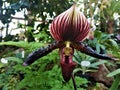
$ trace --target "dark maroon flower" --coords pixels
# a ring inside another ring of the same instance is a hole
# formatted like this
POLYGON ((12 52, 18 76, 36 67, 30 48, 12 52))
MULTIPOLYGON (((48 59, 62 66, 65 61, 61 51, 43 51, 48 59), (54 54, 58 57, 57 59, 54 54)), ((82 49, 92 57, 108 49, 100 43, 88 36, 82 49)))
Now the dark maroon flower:
POLYGON ((100 54, 96 52, 91 48, 90 47, 85 45, 82 43, 86 38, 90 31, 90 26, 85 16, 80 12, 76 6, 77 5, 73 5, 72 7, 67 10, 56 17, 51 24, 50 28, 50 32, 52 36, 56 41, 51 44, 50 43, 47 47, 41 48, 35 51, 29 55, 23 65, 29 65, 33 63, 36 60, 46 55, 52 51, 53 50, 59 48, 60 58, 61 59, 60 62, 62 70, 62 74, 65 81, 69 81, 72 75, 72 73, 77 63, 73 62, 74 49, 76 49, 86 54, 97 58, 109 60, 114 60, 114 59, 105 55, 100 54))

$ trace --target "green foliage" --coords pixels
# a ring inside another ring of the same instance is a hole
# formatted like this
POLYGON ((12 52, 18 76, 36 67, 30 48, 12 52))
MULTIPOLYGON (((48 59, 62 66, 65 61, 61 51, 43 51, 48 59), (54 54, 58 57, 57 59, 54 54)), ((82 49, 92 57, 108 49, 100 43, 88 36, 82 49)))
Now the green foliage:
POLYGON ((17 84, 19 81, 19 73, 15 71, 16 70, 12 67, 17 64, 18 65, 22 65, 19 63, 22 63, 22 60, 18 58, 14 57, 8 57, 5 59, 7 59, 9 63, 7 64, 0 63, 1 68, 0 66, 0 73, 1 71, 0 76, 0 80, 1 78, 0 83, 0 88, 3 90, 14 90, 15 89, 17 84))
MULTIPOLYGON (((27 90, 37 90, 41 89, 46 90, 68 90, 73 89, 73 84, 71 79, 69 82, 70 83, 65 83, 62 77, 61 70, 59 64, 57 64, 59 61, 58 54, 58 50, 56 50, 54 51, 46 56, 45 56, 42 58, 33 63, 31 66, 27 66, 27 67, 22 66, 22 64, 24 60, 21 59, 16 57, 6 57, 7 61, 8 59, 8 64, 2 64, 0 65, 1 71, 0 77, 2 78, 1 80, 1 84, 0 88, 7 90, 11 89, 20 90, 24 89, 27 90), (25 76, 23 77, 20 79, 21 77, 21 73, 25 76), (10 68, 6 70, 5 68, 10 68)), ((22 41, 20 42, 14 42, 10 41, 8 42, 1 42, 0 45, 6 45, 20 47, 24 48, 26 51, 30 51, 39 48, 38 45, 40 45, 39 43, 33 42, 30 43, 22 41)), ((80 85, 84 84, 86 86, 88 82, 86 82, 88 81, 79 77, 75 77, 78 88, 78 90, 85 90, 81 88, 80 85)))
POLYGON ((115 79, 112 85, 109 90, 114 90, 112 89, 117 90, 119 89, 120 82, 119 77, 120 79, 120 69, 118 69, 112 72, 107 75, 109 77, 113 77, 114 75, 115 79))
POLYGON ((119 10, 120 2, 119 0, 111 0, 109 6, 108 4, 107 8, 105 8, 103 12, 105 17, 110 18, 108 19, 113 19, 113 14, 116 13, 120 13, 120 8, 119 10))
POLYGON ((32 51, 37 49, 41 47, 41 46, 45 46, 44 45, 43 43, 35 42, 30 42, 30 43, 23 41, 16 42, 10 41, 7 42, 0 42, 0 46, 1 45, 14 46, 22 48, 26 50, 26 52, 32 52, 32 51))
MULTIPOLYGON (((68 90, 72 89, 73 90, 73 87, 72 80, 69 81, 69 83, 65 83, 63 80, 61 73, 61 68, 60 70, 59 65, 54 65, 56 63, 53 63, 53 67, 52 64, 48 64, 53 62, 50 61, 48 60, 40 60, 39 63, 35 63, 31 66, 23 67, 20 63, 22 62, 16 61, 20 59, 14 60, 15 58, 12 60, 14 61, 10 63, 6 66, 4 67, 6 68, 10 67, 12 68, 10 68, 6 70, 6 73, 4 73, 0 74, 1 79, 0 84, 1 82, 0 86, 1 84, 0 88, 7 90, 23 90, 21 89, 30 90, 37 90, 41 89, 46 90, 68 90), (15 74, 19 73, 17 72, 25 74, 24 75, 24 79, 23 77, 21 81, 19 80, 20 76, 15 74), (13 62, 14 62, 18 62, 18 64, 14 65, 13 64, 13 62), (48 67, 52 67, 50 68, 52 69, 48 68, 48 67), (11 67, 11 66, 12 65, 14 66, 11 67)), ((77 85, 86 84, 88 83, 87 80, 78 78, 79 77, 76 77, 77 85)), ((9 58, 10 61, 13 58, 9 58)), ((80 87, 79 85, 78 90, 79 90, 79 89, 80 87)), ((85 89, 80 89, 80 90, 84 90, 85 89)))
POLYGON ((89 40, 88 43, 90 46, 95 47, 95 49, 99 54, 102 48, 104 54, 105 52, 106 54, 106 49, 110 54, 110 51, 113 55, 114 53, 119 54, 119 45, 115 39, 113 39, 111 34, 102 33, 101 31, 96 30, 95 32, 95 36, 94 40, 89 40))
MULTIPOLYGON (((26 29, 25 30, 24 35, 26 40, 27 37, 27 43, 26 41, 22 41, 19 39, 17 39, 17 42, 11 40, 16 40, 16 36, 12 35, 6 35, 5 38, 1 37, 0 38, 0 43, 1 53, 3 52, 7 45, 8 46, 14 46, 16 47, 11 47, 9 48, 14 48, 13 51, 7 50, 9 51, 2 56, 0 56, 1 57, 3 57, 8 60, 8 64, 4 64, 0 62, 0 89, 3 90, 74 90, 72 80, 71 80, 67 83, 63 81, 63 80, 59 63, 58 50, 56 50, 36 61, 31 65, 26 67, 22 66, 22 64, 24 60, 22 57, 16 57, 14 53, 13 53, 16 48, 23 48, 25 51, 25 58, 31 52, 43 46, 45 46, 52 42, 53 40, 50 35, 49 30, 48 28, 51 22, 51 20, 59 14, 70 7, 71 5, 72 0, 19 0, 21 1, 15 0, 1 0, 0 2, 0 6, 1 10, 0 17, 1 22, 6 25, 6 34, 8 33, 9 23, 12 22, 13 17, 11 16, 13 15, 17 12, 24 11, 25 13, 26 9, 29 13, 28 14, 24 13, 25 20, 23 20, 29 22, 26 24, 19 24, 18 28, 26 29), (3 4, 7 2, 11 3, 9 4, 11 5, 5 6, 3 8, 3 4), (35 29, 35 22, 40 22, 36 27, 35 29), (2 40, 7 41, 9 42, 2 42, 2 40), (36 38, 38 42, 35 42, 36 38), (8 54, 8 53, 12 53, 13 54, 8 54)), ((103 53, 109 53, 115 57, 120 59, 120 44, 113 38, 111 37, 114 35, 103 33, 101 28, 107 28, 106 22, 110 19, 113 19, 113 14, 116 13, 120 14, 120 11, 118 7, 120 6, 120 1, 118 0, 111 0, 111 2, 107 2, 103 3, 102 1, 98 0, 86 0, 81 2, 78 0, 73 0, 81 4, 81 3, 85 5, 84 12, 87 16, 87 17, 94 18, 94 22, 97 27, 97 29, 95 32, 95 36, 94 40, 85 41, 99 53, 101 53, 101 49, 103 49, 103 53), (97 7, 98 11, 97 14, 94 14, 96 10, 97 7), (101 7, 105 5, 105 8, 101 7), (102 22, 103 26, 101 24, 102 22), (96 23, 99 22, 101 23, 96 23)), ((78 65, 76 69, 75 68, 76 72, 78 71, 82 71, 83 69, 81 66, 81 61, 86 60, 90 61, 91 65, 87 69, 86 67, 86 72, 95 72, 100 64, 105 64, 116 66, 116 63, 112 64, 110 62, 106 61, 102 61, 98 62, 95 58, 91 57, 76 51, 74 57, 74 61, 76 61, 78 65), (90 69, 90 68, 94 68, 95 69, 90 69)), ((78 76, 79 77, 75 77, 76 85, 77 83, 77 90, 86 90, 80 86, 88 87, 90 87, 86 84, 90 82, 84 78, 82 78, 78 76)), ((107 75, 112 77, 118 75, 119 75, 119 68, 107 75)), ((115 28, 119 30, 118 24, 115 28)), ((2 28, 4 27, 0 27, 0 31, 2 32, 2 28)))
POLYGON ((107 77, 112 77, 118 74, 120 74, 120 69, 116 69, 116 70, 108 74, 107 77))

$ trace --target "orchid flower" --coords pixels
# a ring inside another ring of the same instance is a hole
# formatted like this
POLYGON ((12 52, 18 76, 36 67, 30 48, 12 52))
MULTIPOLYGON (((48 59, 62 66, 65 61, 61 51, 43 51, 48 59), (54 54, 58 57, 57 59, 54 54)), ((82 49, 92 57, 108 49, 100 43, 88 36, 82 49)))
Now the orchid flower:
POLYGON ((70 7, 70 8, 59 15, 52 21, 50 28, 50 33, 55 40, 55 42, 43 48, 41 48, 35 51, 30 54, 29 54, 27 58, 23 64, 24 66, 32 64, 33 62, 42 57, 46 55, 55 49, 59 48, 60 60, 60 61, 62 72, 63 77, 66 82, 67 82, 71 79, 73 70, 75 69, 77 63, 73 61, 74 50, 76 49, 77 50, 81 52, 96 58, 108 60, 114 60, 114 59, 106 55, 103 55, 98 53, 88 46, 83 44, 84 41, 87 37, 90 31, 90 25, 87 20, 83 13, 79 11, 75 4, 74 5, 70 7))

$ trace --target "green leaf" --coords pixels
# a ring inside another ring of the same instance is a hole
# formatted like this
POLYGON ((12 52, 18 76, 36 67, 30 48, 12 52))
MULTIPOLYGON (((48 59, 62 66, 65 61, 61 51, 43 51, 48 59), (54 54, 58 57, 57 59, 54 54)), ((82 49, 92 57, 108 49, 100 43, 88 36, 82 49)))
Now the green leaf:
POLYGON ((4 64, 0 62, 0 68, 5 67, 6 67, 7 64, 4 64))
POLYGON ((107 63, 107 61, 103 60, 102 61, 96 62, 91 64, 90 67, 95 67, 102 64, 107 63))
POLYGON ((102 32, 101 31, 97 31, 96 29, 95 33, 95 37, 100 38, 102 37, 102 32))
POLYGON ((104 50, 105 50, 105 46, 101 44, 100 43, 100 47, 104 50))
POLYGON ((119 49, 118 45, 116 41, 112 39, 109 39, 109 40, 111 44, 115 49, 119 49))
POLYGON ((100 44, 98 43, 96 43, 96 50, 99 54, 100 50, 100 44))
MULTIPOLYGON (((82 68, 77 68, 73 70, 73 74, 75 74, 80 71, 84 71, 83 70, 82 68)), ((87 69, 86 72, 96 72, 98 70, 91 69, 87 69)))
POLYGON ((87 84, 88 82, 89 81, 85 78, 81 78, 77 76, 75 77, 76 81, 77 86, 78 85, 87 84))
POLYGON ((23 63, 23 60, 19 58, 15 57, 7 57, 6 59, 9 61, 14 61, 18 63, 23 63))
POLYGON ((118 69, 108 74, 107 77, 112 77, 118 74, 120 74, 120 69, 118 69))
POLYGON ((45 46, 45 44, 44 43, 34 42, 30 42, 30 43, 23 41, 16 42, 12 41, 7 41, 9 42, 0 42, 0 47, 2 45, 13 46, 20 47, 24 49, 29 51, 30 52, 37 49, 41 46, 45 46))
POLYGON ((7 84, 1 89, 4 90, 9 90, 9 84, 7 84))

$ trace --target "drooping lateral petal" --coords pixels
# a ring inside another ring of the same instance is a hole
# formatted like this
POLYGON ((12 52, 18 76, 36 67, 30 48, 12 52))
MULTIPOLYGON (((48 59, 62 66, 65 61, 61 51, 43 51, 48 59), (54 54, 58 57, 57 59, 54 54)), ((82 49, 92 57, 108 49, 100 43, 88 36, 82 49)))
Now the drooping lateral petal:
POLYGON ((84 43, 77 42, 75 43, 73 43, 72 46, 73 47, 81 52, 93 57, 100 59, 111 60, 116 61, 117 59, 110 57, 104 54, 100 54, 95 51, 90 47, 86 45, 82 44, 84 43))
POLYGON ((29 54, 24 63, 22 64, 25 66, 32 64, 34 62, 40 58, 46 55, 55 49, 60 48, 64 46, 63 42, 60 42, 57 41, 53 42, 53 43, 48 45, 48 46, 40 48, 37 50, 29 54))
POLYGON ((73 5, 72 7, 67 10, 56 17, 51 24, 50 28, 50 32, 52 36, 55 40, 62 41, 67 41, 65 40, 74 41, 83 41, 86 37, 88 34, 90 30, 90 27, 88 22, 85 16, 80 12, 76 6, 77 5, 73 5))

